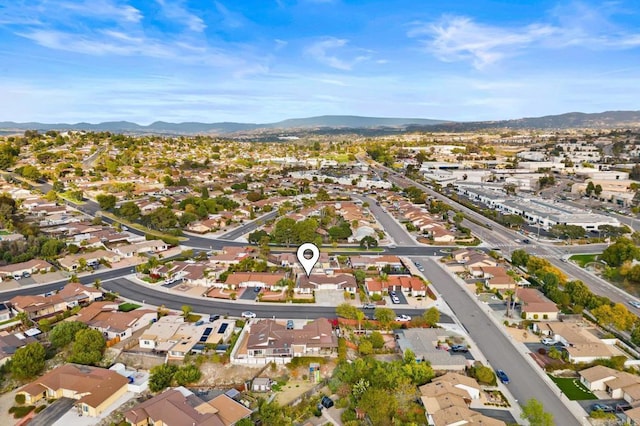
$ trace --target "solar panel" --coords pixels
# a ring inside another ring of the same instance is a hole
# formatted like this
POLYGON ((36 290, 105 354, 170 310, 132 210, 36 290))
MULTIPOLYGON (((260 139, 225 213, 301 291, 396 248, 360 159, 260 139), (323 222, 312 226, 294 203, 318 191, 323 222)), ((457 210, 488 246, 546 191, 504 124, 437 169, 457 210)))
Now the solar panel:
POLYGON ((223 323, 220 327, 218 331, 217 330, 217 334, 224 334, 228 326, 228 323, 223 323))

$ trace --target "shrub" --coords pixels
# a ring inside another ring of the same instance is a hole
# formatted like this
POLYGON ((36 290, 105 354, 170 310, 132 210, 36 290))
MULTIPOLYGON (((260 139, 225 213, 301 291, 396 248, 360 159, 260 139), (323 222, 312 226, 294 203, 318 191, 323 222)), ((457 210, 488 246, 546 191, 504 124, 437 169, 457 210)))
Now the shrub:
POLYGON ((25 403, 26 399, 25 395, 23 394, 16 394, 14 399, 16 403, 22 405, 25 403))
POLYGON ((9 409, 9 413, 13 414, 14 418, 22 418, 26 416, 28 414, 35 409, 35 406, 31 405, 29 406, 14 406, 9 409))
POLYGON ((35 413, 38 413, 44 410, 47 406, 45 405, 41 405, 39 406, 35 409, 35 413))
POLYGON ((538 351, 539 354, 542 355, 546 355, 547 353, 546 349, 544 348, 539 348, 538 351))

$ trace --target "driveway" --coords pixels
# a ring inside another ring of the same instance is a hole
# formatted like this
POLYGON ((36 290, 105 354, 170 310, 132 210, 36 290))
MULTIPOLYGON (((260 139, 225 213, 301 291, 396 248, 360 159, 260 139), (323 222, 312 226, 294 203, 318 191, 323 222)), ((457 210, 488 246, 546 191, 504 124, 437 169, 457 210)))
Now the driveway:
POLYGON ((37 414, 29 424, 31 426, 49 426, 53 424, 70 410, 74 407, 73 406, 76 401, 70 398, 60 398, 54 402, 41 412, 37 414))
POLYGON ((517 424, 517 421, 509 410, 490 409, 478 408, 474 408, 474 410, 486 416, 496 419, 501 420, 507 424, 517 424))
POLYGON ((244 300, 248 300, 253 301, 257 298, 260 293, 261 292, 255 292, 253 287, 247 287, 242 292, 239 297, 239 299, 244 300))
POLYGON ((336 306, 342 303, 345 303, 344 292, 336 290, 321 289, 315 291, 315 300, 317 305, 326 306, 336 306))

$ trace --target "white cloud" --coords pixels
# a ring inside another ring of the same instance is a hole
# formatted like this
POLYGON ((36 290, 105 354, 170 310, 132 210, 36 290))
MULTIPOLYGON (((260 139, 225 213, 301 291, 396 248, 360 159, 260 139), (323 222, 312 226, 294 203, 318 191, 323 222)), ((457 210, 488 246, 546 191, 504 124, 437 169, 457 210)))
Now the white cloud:
POLYGON ((244 16, 238 13, 230 11, 227 7, 222 4, 221 2, 215 1, 214 4, 216 8, 222 19, 222 22, 226 27, 234 29, 244 27, 245 25, 245 20, 244 16))
POLYGON ((612 17, 618 13, 628 13, 618 10, 615 2, 607 2, 594 7, 575 0, 569 4, 554 8, 549 13, 550 20, 531 23, 519 26, 500 26, 480 23, 469 17, 461 16, 445 16, 436 22, 414 22, 407 33, 408 37, 418 39, 425 48, 443 62, 470 61, 476 69, 482 69, 506 58, 518 55, 534 48, 554 50, 570 47, 578 47, 591 50, 630 49, 640 46, 640 33, 628 31, 616 24, 612 17))
POLYGON ((70 11, 82 16, 106 19, 126 22, 131 23, 139 23, 143 18, 141 11, 130 5, 119 4, 110 0, 86 0, 81 2, 54 2, 54 7, 63 10, 70 11))
POLYGON ((330 51, 340 49, 341 49, 347 46, 349 40, 332 37, 327 37, 323 39, 315 42, 305 49, 306 54, 322 64, 338 69, 348 71, 352 69, 355 64, 370 59, 370 55, 356 55, 353 59, 349 60, 342 59, 328 52, 330 51))
POLYGON ((207 27, 202 18, 193 13, 189 12, 183 5, 183 1, 169 0, 170 1, 162 0, 156 0, 159 5, 161 6, 162 12, 166 17, 173 20, 178 23, 182 23, 193 32, 203 32, 207 27))
POLYGON ((534 24, 518 29, 507 29, 475 23, 471 18, 454 16, 443 18, 440 22, 431 24, 417 23, 412 30, 407 33, 409 37, 420 38, 430 51, 441 60, 447 62, 463 60, 470 60, 476 68, 481 69, 502 59, 507 56, 515 53, 520 49, 525 48, 557 33, 558 29, 552 26, 534 24), (428 39, 422 39, 425 35, 428 39))

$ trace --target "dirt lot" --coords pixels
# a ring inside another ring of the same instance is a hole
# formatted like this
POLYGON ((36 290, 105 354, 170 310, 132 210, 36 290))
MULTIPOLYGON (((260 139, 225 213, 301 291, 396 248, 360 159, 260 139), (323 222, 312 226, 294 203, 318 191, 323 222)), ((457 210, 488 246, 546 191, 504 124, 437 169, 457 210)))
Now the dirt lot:
POLYGON ((233 365, 229 364, 225 365, 212 363, 205 363, 200 366, 203 379, 198 384, 198 386, 207 386, 216 387, 240 384, 253 379, 257 375, 258 375, 263 366, 257 366, 233 365))

